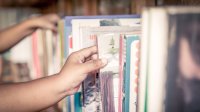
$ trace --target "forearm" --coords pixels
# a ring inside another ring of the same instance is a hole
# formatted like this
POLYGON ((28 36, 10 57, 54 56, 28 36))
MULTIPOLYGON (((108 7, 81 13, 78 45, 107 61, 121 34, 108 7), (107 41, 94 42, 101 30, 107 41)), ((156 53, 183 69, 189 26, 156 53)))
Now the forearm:
POLYGON ((1 41, 0 48, 0 52, 3 52, 9 49, 15 45, 19 42, 25 37, 30 34, 35 30, 33 26, 33 23, 29 22, 29 20, 27 20, 17 25, 15 25, 1 31, 0 32, 0 43, 1 41))
POLYGON ((25 83, 12 84, 8 85, 1 85, 0 88, 0 100, 1 98, 0 107, 0 111, 4 112, 9 111, 21 111, 19 112, 28 111, 38 111, 42 109, 46 108, 54 104, 59 101, 67 95, 66 89, 64 88, 62 83, 64 82, 58 75, 54 75, 54 76, 49 77, 25 83))

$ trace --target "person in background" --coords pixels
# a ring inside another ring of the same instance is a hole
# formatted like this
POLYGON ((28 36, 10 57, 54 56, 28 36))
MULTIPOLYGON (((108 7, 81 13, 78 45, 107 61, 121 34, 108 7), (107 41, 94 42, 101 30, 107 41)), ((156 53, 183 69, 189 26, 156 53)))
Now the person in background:
MULTIPOLYGON (((86 78, 88 73, 95 71, 103 67, 107 64, 107 59, 97 59, 97 46, 86 48, 75 52, 70 55, 64 65, 60 72, 54 75, 31 81, 27 82, 10 84, 0 84, 0 112, 8 112, 17 111, 21 112, 26 111, 39 111, 49 107, 54 104, 58 102, 62 99, 68 95, 71 95, 78 91, 82 81, 86 78)), ((50 29, 56 32, 56 24, 60 18, 56 14, 52 14, 36 17, 31 18, 1 31, 0 32, 0 54, 5 52, 14 46, 24 38, 28 35, 32 34, 35 30, 39 28, 44 29, 50 29)))

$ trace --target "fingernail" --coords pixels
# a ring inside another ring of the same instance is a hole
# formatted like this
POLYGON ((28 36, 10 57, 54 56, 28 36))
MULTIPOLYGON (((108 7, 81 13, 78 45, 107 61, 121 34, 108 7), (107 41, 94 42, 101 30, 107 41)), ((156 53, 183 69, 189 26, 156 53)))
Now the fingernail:
POLYGON ((108 63, 107 59, 101 59, 101 60, 104 65, 108 63))

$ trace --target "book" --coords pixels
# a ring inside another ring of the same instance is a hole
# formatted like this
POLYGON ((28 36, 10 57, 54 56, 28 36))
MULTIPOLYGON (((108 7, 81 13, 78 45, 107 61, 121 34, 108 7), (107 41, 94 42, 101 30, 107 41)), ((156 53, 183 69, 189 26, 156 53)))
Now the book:
POLYGON ((64 30, 65 34, 65 38, 64 39, 66 43, 65 42, 64 48, 66 52, 65 55, 66 58, 68 54, 69 55, 72 51, 73 42, 72 35, 72 20, 75 19, 110 19, 125 18, 140 18, 140 15, 102 15, 100 16, 68 16, 64 17, 64 25, 65 23, 64 27, 65 31, 64 30))
POLYGON ((138 45, 139 39, 139 35, 125 35, 126 49, 126 62, 125 60, 126 65, 124 69, 125 69, 124 80, 124 92, 125 96, 123 101, 124 105, 123 111, 126 112, 136 112, 137 104, 137 90, 136 85, 137 87, 137 82, 134 81, 137 80, 138 76, 138 65, 134 64, 138 61, 139 61, 139 56, 136 56, 139 54, 139 50, 136 46, 137 43, 138 45))
POLYGON ((99 18, 93 19, 73 19, 72 22, 72 31, 73 43, 74 41, 73 46, 74 44, 73 49, 74 51, 78 50, 83 47, 79 46, 81 45, 80 36, 80 28, 85 26, 89 27, 93 27, 108 26, 139 26, 140 24, 140 19, 138 18, 116 18, 116 19, 111 17, 109 18, 103 19, 105 18, 97 19, 99 18), (77 42, 80 42, 80 44, 77 44, 77 42))
MULTIPOLYGON (((95 39, 97 35, 98 34, 114 32, 116 33, 121 32, 137 32, 140 27, 140 19, 136 17, 137 18, 129 18, 132 16, 127 16, 127 19, 125 14, 120 16, 91 16, 90 18, 86 19, 84 19, 88 17, 87 16, 83 19, 73 19, 71 20, 72 26, 72 44, 73 46, 72 51, 76 51, 86 47, 90 47, 91 46, 96 45, 96 39, 95 39), (134 29, 133 27, 134 25, 134 29)), ((90 106, 90 104, 93 105, 97 104, 92 102, 95 102, 94 98, 90 99, 89 95, 90 96, 96 97, 95 96, 96 93, 92 93, 96 91, 94 87, 95 87, 96 77, 95 75, 88 75, 88 76, 84 82, 83 83, 82 89, 83 93, 83 106, 84 106, 86 111, 87 111, 87 107, 91 112, 91 107, 95 108, 95 106, 90 106), (85 91, 89 91, 89 90, 93 91, 89 93, 85 91), (88 88, 88 84, 92 87, 88 88), (93 101, 91 102, 90 101, 93 99, 93 101), (88 100, 90 103, 87 103, 88 100), (93 84, 93 86, 90 85, 93 84), (87 93, 89 94, 84 94, 87 93)), ((98 109, 98 105, 97 108, 95 109, 98 109)))
POLYGON ((137 58, 134 53, 138 52, 135 47, 135 42, 132 41, 134 41, 138 42, 139 37, 138 37, 137 33, 131 35, 123 32, 120 32, 116 33, 109 33, 101 34, 97 35, 98 48, 99 58, 106 58, 108 61, 108 65, 102 69, 100 70, 99 75, 100 79, 99 80, 100 86, 101 100, 100 104, 102 111, 107 112, 113 111, 111 112, 129 111, 136 112, 136 105, 137 91, 134 91, 137 84, 137 83, 138 82, 134 83, 136 78, 138 78, 138 73, 134 74, 134 70, 138 71, 138 67, 134 64, 135 60, 139 61, 138 60, 138 56, 137 58), (132 53, 130 49, 131 49, 132 47, 133 53, 132 53), (121 43, 125 42, 125 45, 121 43), (123 71, 127 71, 122 74, 123 71), (135 56, 130 56, 131 54, 135 56), (126 64, 126 67, 123 66, 126 64), (133 45, 130 43, 134 43, 133 45), (122 39, 124 38, 125 40, 122 39), (123 48, 126 47, 125 49, 123 48), (135 52, 133 51, 136 50, 135 52), (129 67, 131 66, 132 68, 129 67), (129 78, 134 78, 132 79, 129 78), (122 95, 124 94, 125 96, 122 95), (123 111, 122 109, 123 106, 123 111))
POLYGON ((34 68, 35 74, 34 72, 35 76, 34 78, 36 78, 34 79, 41 78, 41 73, 42 75, 41 69, 41 65, 39 57, 39 53, 41 49, 40 42, 38 40, 39 35, 40 31, 37 31, 33 33, 32 36, 32 47, 33 51, 32 49, 33 53, 33 60, 34 68))
POLYGON ((131 59, 130 62, 131 60, 130 69, 130 82, 129 89, 130 87, 129 91, 130 90, 129 94, 130 92, 129 105, 129 109, 131 112, 135 112, 137 111, 138 101, 138 88, 139 72, 139 66, 140 54, 139 56, 140 48, 139 50, 140 44, 139 46, 140 42, 139 40, 132 42, 131 47, 131 56, 130 54, 131 59))
MULTIPOLYGON (((95 39, 96 38, 104 34, 108 34, 110 33, 117 34, 113 37, 118 38, 119 38, 120 34, 123 33, 134 33, 132 32, 136 33, 139 32, 140 27, 135 27, 119 26, 106 26, 102 27, 97 27, 91 28, 83 27, 82 32, 82 36, 80 37, 84 38, 79 40, 84 40, 83 43, 83 45, 87 45, 92 46, 90 45, 95 45, 96 42, 95 39)), ((85 86, 83 89, 87 90, 85 91, 91 90, 90 88, 89 86, 86 85, 90 84, 90 85, 90 87, 92 83, 93 85, 92 80, 92 79, 88 77, 88 79, 86 79, 88 83, 86 83, 84 84, 85 86), (89 83, 89 82, 91 82, 91 83, 89 83)), ((87 98, 87 96, 90 96, 88 92, 88 94, 84 95, 84 90, 83 92, 83 97, 84 97, 83 101, 87 100, 90 101, 90 97, 87 98)), ((96 82, 95 80, 99 80, 94 77, 93 81, 96 82)), ((95 86, 94 84, 93 90, 94 92, 95 90, 95 86)), ((94 95, 92 92, 92 91, 89 93, 94 95)), ((116 84, 115 87, 118 87, 116 84)))
POLYGON ((101 100, 102 106, 102 111, 105 112, 117 112, 118 106, 118 97, 119 71, 119 35, 120 37, 119 33, 118 35, 113 33, 110 34, 105 34, 99 35, 97 39, 98 45, 99 58, 104 58, 108 60, 108 62, 107 66, 100 70, 99 76, 100 78, 100 90, 102 97, 101 95, 102 102, 101 100))

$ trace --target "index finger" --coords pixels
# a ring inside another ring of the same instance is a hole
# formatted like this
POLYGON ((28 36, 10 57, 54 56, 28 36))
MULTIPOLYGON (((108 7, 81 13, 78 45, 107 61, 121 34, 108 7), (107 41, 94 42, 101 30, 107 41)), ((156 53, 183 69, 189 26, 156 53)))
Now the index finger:
POLYGON ((91 57, 89 56, 93 56, 92 55, 97 53, 97 47, 96 46, 92 46, 92 47, 85 48, 79 51, 78 52, 79 57, 82 62, 84 62, 86 58, 91 57))

